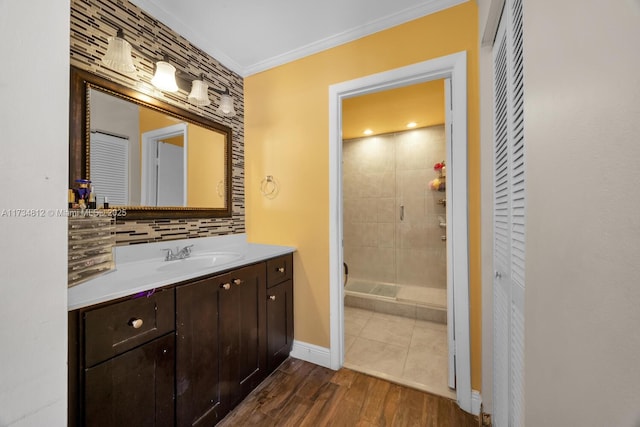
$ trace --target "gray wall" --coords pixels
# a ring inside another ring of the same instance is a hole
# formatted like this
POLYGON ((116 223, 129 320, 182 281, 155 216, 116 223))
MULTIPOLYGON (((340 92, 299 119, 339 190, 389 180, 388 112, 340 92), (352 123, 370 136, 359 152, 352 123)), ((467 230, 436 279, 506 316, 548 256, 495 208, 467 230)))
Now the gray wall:
MULTIPOLYGON (((637 363, 640 350, 640 287, 637 282, 640 275, 640 197, 639 136, 640 132, 640 60, 637 44, 640 39, 640 3, 636 0, 608 2, 570 0, 551 3, 524 0, 525 120, 527 191, 525 330, 525 413, 527 426, 640 426, 640 370, 637 363)), ((490 68, 486 67, 489 51, 483 50, 481 59, 482 115, 482 144, 485 151, 491 148, 491 114, 485 110, 491 86, 490 68)), ((485 218, 492 214, 486 209, 493 195, 483 191, 483 271, 492 268, 486 252, 491 235, 485 218)), ((483 337, 489 335, 490 309, 483 305, 483 337)), ((483 363, 483 399, 491 391, 486 387, 490 374, 486 359, 483 363)), ((483 275, 483 302, 489 299, 492 283, 483 275)), ((483 154, 483 190, 492 165, 483 154)), ((489 2, 478 1, 483 18, 489 2)), ((487 340, 483 340, 483 358, 487 358, 487 340)))
POLYGON ((28 2, 3 0, 0 4, 0 56, 3 60, 0 70, 0 125, 3 135, 0 163, 0 281, 0 426, 66 426, 67 346, 67 217, 56 214, 55 209, 66 210, 68 173, 69 5, 68 1, 33 0, 28 2), (35 209, 27 212, 15 211, 21 209, 35 209))
POLYGON ((531 426, 602 425, 638 425, 640 421, 638 356, 640 352, 640 285, 640 215, 640 168, 637 163, 640 158, 640 71, 638 44, 640 37, 640 15, 637 4, 630 1, 610 2, 567 0, 550 7, 549 3, 528 1, 525 5, 525 120, 527 168, 526 327, 526 423, 531 426))

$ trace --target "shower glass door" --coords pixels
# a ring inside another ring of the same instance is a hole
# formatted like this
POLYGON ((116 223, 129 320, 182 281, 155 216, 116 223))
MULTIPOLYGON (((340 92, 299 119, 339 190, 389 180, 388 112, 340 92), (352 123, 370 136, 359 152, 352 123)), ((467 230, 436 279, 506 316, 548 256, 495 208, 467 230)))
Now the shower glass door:
POLYGON ((419 298, 429 288, 446 289, 446 242, 441 239, 446 234, 445 225, 446 211, 444 190, 446 178, 439 178, 441 172, 434 170, 434 164, 444 162, 446 151, 444 126, 434 126, 426 128, 391 134, 343 141, 343 196, 344 258, 349 267, 349 285, 347 290, 372 294, 382 297, 412 299, 412 294, 419 298), (441 180, 439 188, 435 189, 430 186, 437 177, 441 180))

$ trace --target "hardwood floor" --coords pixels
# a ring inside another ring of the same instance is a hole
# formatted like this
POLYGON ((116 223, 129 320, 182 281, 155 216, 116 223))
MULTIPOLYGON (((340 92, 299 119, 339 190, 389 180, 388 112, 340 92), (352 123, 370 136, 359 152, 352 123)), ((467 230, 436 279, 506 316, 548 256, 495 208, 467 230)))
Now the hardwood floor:
POLYGON ((339 426, 350 427, 389 426, 478 427, 478 418, 464 412, 452 400, 399 385, 347 369, 335 371, 293 358, 289 358, 239 405, 217 425, 226 427, 237 426, 339 426))

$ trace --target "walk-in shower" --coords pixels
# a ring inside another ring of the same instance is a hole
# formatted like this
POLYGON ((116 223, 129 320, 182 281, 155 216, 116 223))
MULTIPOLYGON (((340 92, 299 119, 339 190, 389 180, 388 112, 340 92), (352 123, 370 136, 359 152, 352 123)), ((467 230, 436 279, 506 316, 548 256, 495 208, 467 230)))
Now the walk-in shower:
POLYGON ((344 259, 349 271, 345 289, 345 305, 425 320, 446 323, 446 291, 447 275, 446 242, 446 200, 445 196, 446 178, 446 141, 444 125, 343 141, 343 219, 344 259))

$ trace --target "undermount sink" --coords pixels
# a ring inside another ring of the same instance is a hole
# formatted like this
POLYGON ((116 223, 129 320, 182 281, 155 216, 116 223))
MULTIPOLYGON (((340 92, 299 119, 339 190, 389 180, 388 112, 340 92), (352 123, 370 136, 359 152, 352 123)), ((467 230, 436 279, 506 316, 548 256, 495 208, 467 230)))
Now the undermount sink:
POLYGON ((157 269, 159 271, 169 271, 192 270, 211 268, 233 262, 242 258, 243 254, 235 252, 207 252, 191 255, 190 257, 178 260, 168 261, 162 263, 157 269))

